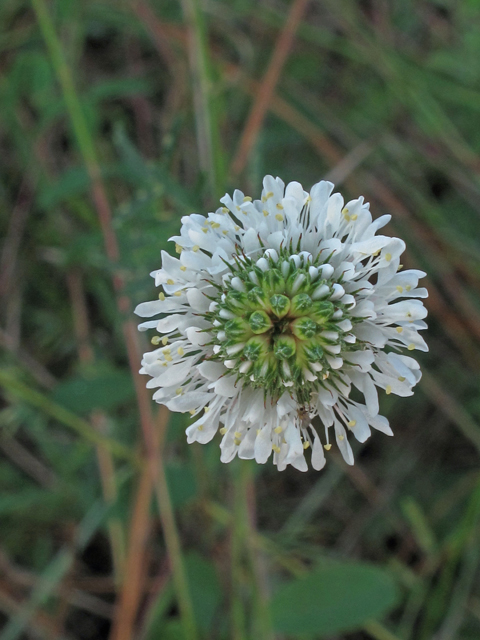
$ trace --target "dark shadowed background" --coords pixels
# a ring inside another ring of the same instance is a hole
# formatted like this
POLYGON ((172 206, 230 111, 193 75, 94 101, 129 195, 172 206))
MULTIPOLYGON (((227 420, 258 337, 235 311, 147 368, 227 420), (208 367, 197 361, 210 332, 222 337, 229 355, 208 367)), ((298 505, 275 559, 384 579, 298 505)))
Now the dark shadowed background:
POLYGON ((2 0, 0 7, 0 385, 0 640, 237 640, 310 639, 341 640, 478 640, 480 636, 480 393, 480 2, 476 0, 123 0, 2 0), (217 439, 203 447, 185 443, 187 417, 152 408, 145 378, 134 384, 140 352, 149 348, 145 335, 137 336, 134 305, 157 296, 148 273, 160 266, 160 249, 175 251, 167 239, 178 232, 181 215, 212 210, 225 192, 238 188, 257 198, 265 173, 301 182, 306 189, 323 177, 334 181, 348 200, 363 194, 375 215, 393 214, 387 233, 406 239, 405 266, 427 271, 430 354, 418 354, 425 375, 410 399, 383 395, 380 405, 396 432, 393 439, 378 433, 356 450, 356 466, 347 468, 333 447, 324 471, 304 473, 245 463, 220 464, 217 439))

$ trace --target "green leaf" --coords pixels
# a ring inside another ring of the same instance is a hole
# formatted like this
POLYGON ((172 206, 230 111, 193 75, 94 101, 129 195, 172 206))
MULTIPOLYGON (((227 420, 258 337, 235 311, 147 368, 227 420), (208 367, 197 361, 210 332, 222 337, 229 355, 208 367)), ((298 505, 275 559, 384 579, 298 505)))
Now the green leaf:
POLYGON ((221 595, 221 588, 214 565, 197 554, 191 553, 185 559, 185 565, 192 602, 196 621, 200 629, 206 631, 210 631, 214 617, 215 612, 220 603, 221 595))
POLYGON ((397 600, 397 588, 391 575, 379 567, 362 563, 335 561, 328 560, 311 572, 280 587, 273 597, 271 604, 272 617, 275 630, 281 633, 305 637, 322 634, 334 634, 359 628, 370 619, 380 618, 394 606, 397 600))
POLYGON ((134 396, 134 390, 130 374, 126 372, 117 370, 108 370, 95 373, 88 377, 84 376, 75 376, 58 385, 53 392, 53 400, 58 404, 78 414, 86 415, 95 409, 111 410, 129 401, 134 396))
POLYGON ((176 463, 174 464, 167 464, 166 469, 166 474, 168 486, 173 506, 176 508, 183 506, 191 500, 196 494, 196 486, 195 475, 192 469, 186 465, 176 463))

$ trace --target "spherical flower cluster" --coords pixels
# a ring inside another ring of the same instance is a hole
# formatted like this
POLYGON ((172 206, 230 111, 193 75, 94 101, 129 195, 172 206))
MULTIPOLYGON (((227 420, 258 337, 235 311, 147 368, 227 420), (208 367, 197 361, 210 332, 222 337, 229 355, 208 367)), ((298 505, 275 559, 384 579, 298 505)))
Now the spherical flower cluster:
POLYGON ((421 300, 428 292, 417 285, 424 272, 403 269, 399 259, 405 248, 403 240, 376 234, 391 219, 387 214, 373 221, 368 206, 361 197, 346 204, 330 182, 320 181, 308 194, 297 181, 286 185, 279 179, 266 175, 261 199, 255 201, 238 190, 220 200, 224 206, 206 216, 195 214, 182 218, 181 235, 174 238, 179 259, 162 252, 162 268, 152 274, 161 290, 158 300, 140 304, 135 312, 142 317, 162 316, 139 326, 141 330, 155 328, 159 334, 151 342, 159 347, 143 356, 141 372, 152 376, 147 386, 158 389, 153 398, 173 411, 191 413, 192 424, 187 428, 188 442, 207 443, 220 431, 221 461, 228 462, 237 456, 263 463, 271 456, 280 471, 289 464, 302 471, 307 469, 306 455, 317 471, 325 465, 325 450, 330 450, 331 429, 346 462, 353 465, 353 453, 347 438, 351 434, 362 443, 370 436, 371 428, 393 435, 387 419, 379 414, 378 388, 400 396, 409 396, 421 376, 417 361, 399 351, 428 350, 418 331, 424 329, 427 312, 421 300), (312 422, 315 418, 323 427, 321 436, 312 422))

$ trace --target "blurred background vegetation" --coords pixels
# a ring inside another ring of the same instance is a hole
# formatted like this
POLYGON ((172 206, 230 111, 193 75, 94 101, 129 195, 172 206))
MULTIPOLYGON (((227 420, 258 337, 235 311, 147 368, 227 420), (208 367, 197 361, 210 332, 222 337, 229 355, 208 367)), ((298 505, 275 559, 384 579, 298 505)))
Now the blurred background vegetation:
POLYGON ((0 424, 0 639, 97 640, 293 639, 358 640, 478 640, 480 636, 480 388, 480 2, 476 0, 48 0, 2 0, 0 7, 0 344, 0 424), (185 444, 186 418, 152 407, 144 380, 135 375, 142 349, 131 308, 156 295, 148 273, 159 266, 160 249, 173 250, 167 239, 179 229, 181 215, 210 210, 225 191, 238 187, 257 198, 266 172, 310 186, 324 176, 336 183, 347 199, 363 194, 371 202, 374 215, 394 214, 388 231, 407 240, 406 266, 427 270, 430 354, 419 356, 425 375, 411 399, 381 398, 396 435, 391 440, 378 433, 356 451, 356 466, 347 468, 333 448, 323 472, 278 471, 270 465, 220 464, 217 439, 206 447, 185 444))

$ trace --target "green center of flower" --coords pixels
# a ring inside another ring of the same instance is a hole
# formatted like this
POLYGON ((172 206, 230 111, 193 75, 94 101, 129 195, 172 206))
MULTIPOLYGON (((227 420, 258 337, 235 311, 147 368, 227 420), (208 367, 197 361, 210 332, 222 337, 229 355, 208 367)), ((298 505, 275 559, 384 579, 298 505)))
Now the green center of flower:
POLYGON ((265 256, 256 262, 244 256, 238 256, 223 287, 219 287, 219 297, 212 310, 206 314, 214 328, 214 359, 221 361, 246 384, 269 392, 273 399, 280 397, 290 386, 300 402, 308 402, 314 389, 342 365, 338 353, 361 347, 349 332, 352 326, 347 303, 340 301, 344 293, 340 278, 332 279, 334 269, 328 264, 313 260, 310 254, 291 255, 287 252, 266 251, 265 256))

